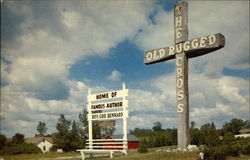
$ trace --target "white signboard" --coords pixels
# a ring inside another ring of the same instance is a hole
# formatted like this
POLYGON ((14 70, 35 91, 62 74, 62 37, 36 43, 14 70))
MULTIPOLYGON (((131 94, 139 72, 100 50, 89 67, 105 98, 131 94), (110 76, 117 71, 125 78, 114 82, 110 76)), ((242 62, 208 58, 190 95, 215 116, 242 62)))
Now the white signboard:
MULTIPOLYGON (((95 146, 95 140, 97 139, 93 139, 93 130, 92 121, 100 121, 107 120, 122 119, 123 121, 123 140, 122 138, 123 144, 123 153, 127 154, 127 129, 128 107, 128 100, 125 99, 128 95, 128 89, 126 89, 125 84, 124 82, 121 89, 123 90, 111 91, 95 94, 91 94, 91 92, 89 88, 88 98, 87 96, 88 104, 87 108, 88 110, 88 118, 89 140, 88 138, 89 143, 88 148, 92 150, 95 146), (100 111, 97 114, 96 111, 100 111), (110 111, 109 110, 114 110, 112 111, 114 112, 110 111)), ((114 126, 115 124, 115 120, 110 123, 107 123, 111 121, 105 121, 107 122, 98 123, 104 126, 114 126)), ((97 141, 101 141, 103 140, 99 140, 97 141)))
POLYGON ((98 110, 105 110, 116 109, 126 107, 128 107, 128 100, 123 100, 125 101, 116 101, 103 103, 91 104, 88 105, 89 109, 89 110, 93 111, 98 110))
POLYGON ((103 92, 105 93, 92 94, 88 95, 87 100, 90 101, 108 100, 111 99, 115 98, 119 98, 128 96, 128 89, 125 89, 116 91, 103 92))
POLYGON ((125 111, 120 111, 116 112, 108 112, 100 113, 92 114, 91 117, 92 120, 100 120, 115 119, 120 119, 124 117, 124 116, 127 117, 127 112, 125 111))

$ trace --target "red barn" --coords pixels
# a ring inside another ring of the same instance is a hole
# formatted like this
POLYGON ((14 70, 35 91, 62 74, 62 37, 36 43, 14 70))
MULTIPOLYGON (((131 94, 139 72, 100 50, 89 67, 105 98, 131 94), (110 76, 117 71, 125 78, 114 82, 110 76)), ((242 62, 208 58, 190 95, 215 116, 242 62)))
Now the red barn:
MULTIPOLYGON (((139 140, 133 135, 127 135, 128 143, 128 149, 137 149, 139 146, 139 140)), ((109 136, 105 137, 105 139, 122 139, 123 137, 123 135, 116 135, 112 136, 111 137, 109 136)))

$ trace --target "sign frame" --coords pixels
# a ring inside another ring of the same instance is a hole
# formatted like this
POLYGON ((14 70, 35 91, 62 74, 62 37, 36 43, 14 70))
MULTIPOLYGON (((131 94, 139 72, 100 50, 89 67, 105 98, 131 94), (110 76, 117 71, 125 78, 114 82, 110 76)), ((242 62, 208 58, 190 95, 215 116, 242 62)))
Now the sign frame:
MULTIPOLYGON (((87 105, 88 115, 88 132, 89 138, 88 140, 89 142, 87 147, 91 150, 95 149, 94 142, 97 141, 104 141, 101 139, 93 139, 93 130, 92 121, 99 121, 115 119, 122 119, 123 121, 123 145, 122 149, 123 153, 127 154, 127 120, 129 116, 128 115, 128 100, 125 99, 128 95, 128 88, 127 90, 124 82, 122 85, 122 90, 105 92, 100 93, 96 94, 91 94, 91 92, 89 88, 87 99, 88 103, 87 105), (112 104, 113 103, 122 103, 122 106, 117 108, 116 107, 112 108, 106 108, 108 104, 112 104), (91 109, 92 104, 93 105, 103 105, 105 109, 91 109), (102 112, 102 110, 113 110, 115 109, 120 111, 106 112, 102 112), (91 112, 96 112, 94 111, 100 111, 100 113, 93 113, 91 112), (100 117, 100 115, 107 115, 104 117, 100 117), (113 117, 108 117, 109 113, 113 117), (93 102, 98 102, 96 103, 91 103, 93 102), (105 100, 105 102, 101 102, 105 100), (115 115, 119 114, 118 115, 118 116, 115 115), (95 118, 92 117, 94 116, 95 118)), ((113 138, 112 141, 114 140, 113 138)))

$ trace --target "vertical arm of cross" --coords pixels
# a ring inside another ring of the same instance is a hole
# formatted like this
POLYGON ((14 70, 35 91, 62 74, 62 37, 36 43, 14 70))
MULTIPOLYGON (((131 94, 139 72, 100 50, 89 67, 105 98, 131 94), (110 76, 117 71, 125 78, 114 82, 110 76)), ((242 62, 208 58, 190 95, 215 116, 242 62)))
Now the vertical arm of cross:
MULTIPOLYGON (((189 142, 189 102, 188 81, 188 59, 184 51, 180 53, 175 55, 176 57, 176 85, 177 107, 177 126, 178 132, 177 130, 178 140, 178 147, 181 148, 185 148, 188 146, 189 142)), ((174 8, 174 18, 175 38, 175 44, 177 44, 188 40, 188 3, 186 2, 183 2, 176 4, 174 8)))
MULTIPOLYGON (((88 115, 88 126, 89 130, 88 128, 89 142, 89 149, 93 149, 93 138, 92 123, 92 117, 91 106, 91 102, 92 101, 88 100, 88 109, 87 107, 88 115)), ((90 88, 88 91, 88 94, 90 97, 91 93, 90 88)))

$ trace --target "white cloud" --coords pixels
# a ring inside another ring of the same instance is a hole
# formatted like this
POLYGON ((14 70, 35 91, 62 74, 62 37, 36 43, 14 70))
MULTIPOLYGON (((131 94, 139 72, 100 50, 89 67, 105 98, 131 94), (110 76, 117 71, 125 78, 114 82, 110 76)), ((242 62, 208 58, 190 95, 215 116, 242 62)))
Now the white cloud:
POLYGON ((244 96, 239 94, 239 88, 232 86, 227 85, 227 83, 222 80, 220 80, 219 82, 218 91, 219 89, 219 94, 228 101, 234 103, 247 104, 247 102, 244 96))
POLYGON ((73 120, 74 119, 78 120, 78 115, 86 105, 86 101, 87 93, 88 89, 84 83, 80 82, 69 81, 70 94, 68 98, 64 100, 40 100, 29 96, 30 93, 17 91, 14 87, 8 86, 2 87, 1 102, 1 120, 2 132, 8 136, 12 136, 14 133, 18 132, 25 133, 26 137, 33 136, 36 131, 36 127, 39 121, 45 121, 49 129, 48 133, 54 132, 56 124, 60 114, 65 114, 67 119, 73 120))
MULTIPOLYGON (((41 90, 47 94, 53 91, 57 92, 67 92, 68 88, 67 79, 69 69, 75 62, 88 56, 100 55, 103 56, 107 55, 110 48, 115 47, 118 43, 135 35, 141 27, 147 24, 147 17, 151 10, 152 3, 133 2, 131 1, 104 2, 98 1, 93 2, 87 1, 76 2, 70 3, 66 2, 51 2, 47 3, 39 2, 40 6, 44 8, 43 14, 39 13, 40 8, 32 4, 20 3, 12 3, 6 7, 11 9, 19 7, 24 8, 19 11, 23 19, 18 26, 20 30, 19 34, 15 35, 15 41, 11 41, 7 43, 7 39, 3 43, 1 50, 2 56, 11 63, 5 65, 12 69, 8 72, 4 72, 5 76, 10 79, 5 78, 5 81, 8 80, 9 85, 14 85, 22 90, 29 88, 30 92, 35 92, 37 98, 44 99, 48 99, 39 93, 41 90), (59 90, 63 87, 64 91, 59 90)), ((112 78, 120 78, 119 72, 115 71, 112 78)), ((56 99, 64 98, 68 95, 65 93, 66 96, 56 97, 56 99)), ((10 16, 14 16, 17 12, 12 12, 10 16)), ((54 99, 53 95, 50 95, 51 99, 54 99)))
POLYGON ((174 40, 174 36, 173 31, 174 31, 173 24, 173 13, 171 12, 166 12, 162 9, 159 9, 159 10, 156 16, 155 15, 155 20, 156 24, 152 23, 151 23, 143 28, 143 31, 137 35, 134 40, 135 44, 143 50, 150 50, 163 47, 167 47, 168 45, 172 45, 174 40))
POLYGON ((224 67, 235 69, 239 68, 244 69, 249 69, 249 52, 249 34, 249 11, 248 2, 244 1, 223 1, 221 2, 210 3, 206 2, 203 3, 199 2, 194 2, 190 3, 190 10, 195 10, 195 12, 190 12, 190 33, 192 38, 202 36, 201 33, 207 35, 220 32, 225 36, 226 43, 224 48, 217 51, 193 60, 191 60, 195 63, 191 64, 198 70, 204 70, 206 74, 211 75, 220 75, 224 67))
MULTIPOLYGON (((68 99, 64 100, 52 100, 42 101, 32 97, 28 98, 28 93, 22 92, 13 92, 15 88, 10 88, 10 86, 3 87, 2 102, 2 111, 1 115, 3 118, 2 123, 4 128, 3 132, 10 136, 9 134, 19 131, 26 134, 28 136, 32 136, 38 123, 37 120, 45 121, 49 128, 49 133, 54 132, 57 120, 60 114, 65 114, 69 120, 77 119, 78 114, 85 108, 88 88, 84 83, 71 81, 70 80, 69 85, 70 90, 68 99), (24 128, 21 126, 30 126, 24 128)), ((233 118, 237 118, 248 119, 248 106, 249 98, 248 81, 240 78, 226 76, 216 79, 212 79, 205 75, 191 74, 190 83, 190 121, 195 121, 198 126, 208 122, 214 121, 218 127, 227 121, 233 118), (227 93, 232 93, 230 97, 227 93), (237 92, 234 88, 238 88, 237 92)), ((161 76, 145 83, 155 90, 129 89, 129 110, 128 129, 134 129, 135 127, 146 128, 150 128, 153 126, 153 122, 160 121, 163 125, 164 128, 171 128, 175 126, 176 122, 176 105, 175 82, 169 83, 170 81, 175 79, 174 73, 169 75, 161 76)), ((101 92, 109 89, 97 86, 90 90, 94 92, 101 92)), ((122 126, 120 122, 117 122, 117 129, 116 133, 120 133, 122 126)))
MULTIPOLYGON (((86 101, 87 86, 81 82, 73 82, 68 79, 69 69, 75 62, 88 56, 107 56, 108 50, 124 40, 134 36, 140 28, 147 24, 147 17, 152 9, 152 3, 135 2, 129 1, 103 2, 99 1, 55 2, 47 2, 27 3, 6 1, 3 7, 9 8, 2 13, 0 18, 5 18, 1 27, 4 31, 3 39, 1 39, 1 56, 10 63, 5 63, 1 58, 1 82, 7 83, 7 86, 1 86, 1 131, 8 136, 12 136, 16 132, 24 133, 28 136, 33 136, 38 120, 45 121, 49 128, 50 133, 54 131, 55 125, 58 117, 61 113, 66 114, 68 119, 75 119, 85 105, 86 101), (20 21, 15 21, 17 16, 20 21)), ((111 79, 116 80, 122 76, 118 71, 114 71, 111 79)))
MULTIPOLYGON (((199 125, 213 121, 220 127, 225 122, 235 118, 247 119, 249 111, 249 81, 244 79, 235 77, 227 76, 223 76, 216 78, 212 78, 204 74, 197 74, 191 73, 189 76, 189 91, 190 121, 195 121, 199 125)), ((129 109, 132 113, 136 111, 140 112, 135 115, 154 115, 150 121, 157 121, 161 117, 163 123, 167 122, 162 119, 162 117, 169 118, 173 121, 167 123, 171 124, 166 127, 171 127, 176 116, 176 90, 175 73, 171 73, 171 74, 160 76, 159 77, 147 82, 143 85, 151 86, 159 91, 157 92, 153 91, 144 91, 140 90, 135 92, 132 91, 132 95, 130 96, 133 106, 129 109), (152 119, 155 117, 155 120, 152 119), (151 107, 156 106, 158 107, 151 107)), ((144 118, 147 119, 147 116, 144 118)))
POLYGON ((1 83, 7 83, 9 80, 8 71, 9 73, 9 68, 7 64, 6 65, 6 61, 5 63, 1 58, 1 83))
POLYGON ((110 80, 111 81, 117 81, 121 80, 122 75, 119 71, 115 70, 113 70, 111 74, 112 75, 109 75, 106 79, 110 80))

